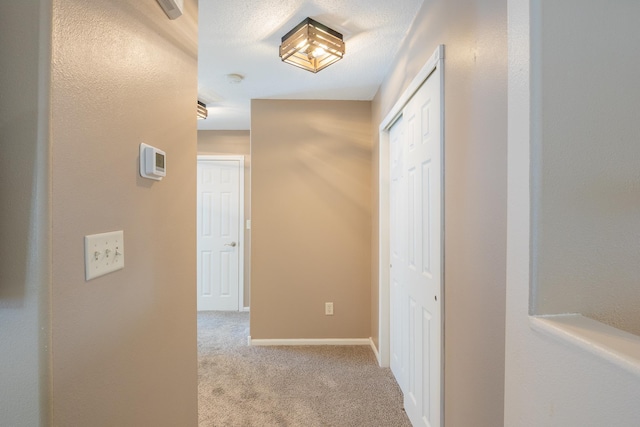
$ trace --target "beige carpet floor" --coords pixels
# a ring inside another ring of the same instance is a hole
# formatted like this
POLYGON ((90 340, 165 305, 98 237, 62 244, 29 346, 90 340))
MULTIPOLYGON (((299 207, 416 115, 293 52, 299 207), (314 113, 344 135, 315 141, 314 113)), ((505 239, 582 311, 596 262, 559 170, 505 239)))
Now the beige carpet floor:
POLYGON ((251 347, 246 344, 249 331, 249 313, 225 312, 200 312, 198 317, 199 383, 199 427, 325 427, 411 427, 402 407, 402 395, 389 369, 379 368, 373 352, 368 346, 331 346, 251 347))

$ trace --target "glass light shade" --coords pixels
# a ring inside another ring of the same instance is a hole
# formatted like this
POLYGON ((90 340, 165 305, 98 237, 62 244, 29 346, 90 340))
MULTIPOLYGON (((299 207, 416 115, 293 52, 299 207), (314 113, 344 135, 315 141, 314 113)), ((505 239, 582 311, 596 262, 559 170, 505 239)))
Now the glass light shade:
POLYGON ((208 116, 208 111, 205 104, 202 102, 198 100, 197 103, 197 118, 200 119, 206 119, 208 116))
POLYGON ((345 55, 345 47, 342 34, 325 26, 310 18, 307 18, 299 24, 282 38, 282 43, 280 46, 280 56, 283 61, 311 72, 315 73, 340 60, 345 55))

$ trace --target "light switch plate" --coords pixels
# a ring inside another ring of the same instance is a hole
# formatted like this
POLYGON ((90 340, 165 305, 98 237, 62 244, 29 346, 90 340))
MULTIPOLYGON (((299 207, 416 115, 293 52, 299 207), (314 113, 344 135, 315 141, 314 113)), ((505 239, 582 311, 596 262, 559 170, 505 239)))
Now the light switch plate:
POLYGON ((123 230, 85 236, 85 277, 87 281, 114 271, 124 268, 124 245, 123 230))

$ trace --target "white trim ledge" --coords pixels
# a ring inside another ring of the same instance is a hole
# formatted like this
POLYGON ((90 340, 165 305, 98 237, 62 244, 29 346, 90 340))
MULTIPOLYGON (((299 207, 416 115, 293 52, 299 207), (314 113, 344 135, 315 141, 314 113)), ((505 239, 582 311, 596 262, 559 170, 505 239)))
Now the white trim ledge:
POLYGON ((248 340, 249 346, 309 346, 326 345, 341 346, 360 345, 371 346, 372 342, 371 338, 343 339, 252 339, 249 335, 248 340))
POLYGON ((605 360, 640 377, 640 337, 578 314, 566 314, 562 315, 538 316, 530 316, 530 325, 533 330, 553 337, 560 341, 570 343, 579 347, 588 353, 605 360))
POLYGON ((244 308, 240 311, 246 312, 249 312, 250 311, 250 307, 246 306, 248 307, 242 307, 244 308))

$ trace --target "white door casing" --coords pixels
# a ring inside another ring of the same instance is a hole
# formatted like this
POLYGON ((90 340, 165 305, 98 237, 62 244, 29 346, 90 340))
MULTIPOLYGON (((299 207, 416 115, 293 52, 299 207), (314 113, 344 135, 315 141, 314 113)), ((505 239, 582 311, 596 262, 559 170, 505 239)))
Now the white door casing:
POLYGON ((443 338, 442 340, 443 237, 443 49, 441 45, 413 81, 380 126, 380 249, 379 363, 383 366, 390 365, 404 393, 407 414, 414 426, 442 426, 443 338), (397 135, 404 131, 406 144, 402 149, 397 147, 397 135))
POLYGON ((242 156, 198 156, 197 179, 197 311, 212 310, 237 311, 243 307, 243 192, 244 163, 242 156))

